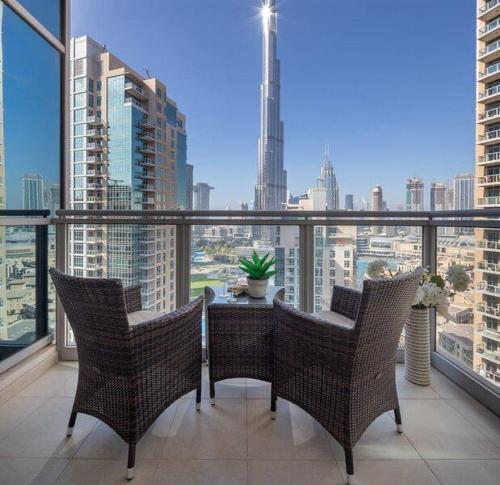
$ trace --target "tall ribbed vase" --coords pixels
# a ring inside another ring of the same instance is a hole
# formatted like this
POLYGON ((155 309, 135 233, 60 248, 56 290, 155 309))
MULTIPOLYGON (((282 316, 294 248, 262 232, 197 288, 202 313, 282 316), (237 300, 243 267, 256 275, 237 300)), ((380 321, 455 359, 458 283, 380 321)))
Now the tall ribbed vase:
POLYGON ((412 308, 405 328, 405 360, 406 378, 411 382, 422 386, 429 385, 431 381, 430 348, 430 326, 429 309, 420 309, 412 308))

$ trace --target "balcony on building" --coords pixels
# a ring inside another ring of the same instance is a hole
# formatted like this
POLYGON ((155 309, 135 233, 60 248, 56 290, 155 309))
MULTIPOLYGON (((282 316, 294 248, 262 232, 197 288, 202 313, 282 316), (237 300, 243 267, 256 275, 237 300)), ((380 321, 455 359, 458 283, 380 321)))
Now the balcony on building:
POLYGON ((500 99, 500 84, 496 84, 496 85, 490 87, 479 93, 478 98, 478 102, 486 104, 488 104, 499 101, 500 99))
POLYGON ((147 95, 144 91, 142 87, 135 83, 131 81, 129 81, 125 83, 125 87, 124 89, 127 94, 134 97, 140 101, 143 102, 148 100, 148 96, 147 95))
POLYGON ((478 77, 480 81, 485 82, 492 82, 497 81, 500 77, 500 61, 497 62, 486 67, 486 69, 478 74, 478 77))
POLYGON ((483 124, 492 123, 500 121, 500 107, 496 107, 485 111, 484 113, 479 114, 478 119, 478 123, 483 124))
POLYGON ((500 152, 492 152, 478 157, 478 165, 486 166, 491 165, 496 165, 500 163, 500 152))
POLYGON ((485 47, 479 50, 478 55, 478 60, 485 62, 489 62, 493 60, 498 57, 500 50, 500 40, 496 40, 485 47))
POLYGON ((500 241, 494 241, 485 239, 482 239, 478 240, 477 244, 479 248, 488 250, 493 251, 500 251, 500 241))
POLYGON ((153 131, 157 128, 156 127, 151 121, 150 122, 148 117, 146 117, 141 121, 140 126, 140 127, 144 129, 144 130, 153 131))
POLYGON ((487 186, 500 185, 500 174, 497 174, 493 175, 481 176, 477 178, 477 185, 480 186, 487 186))
POLYGON ((500 19, 496 19, 489 22, 485 25, 479 29, 478 35, 478 39, 485 42, 489 42, 495 39, 499 35, 500 29, 500 19))
POLYGON ((93 116, 89 116, 87 117, 87 121, 88 125, 93 126, 102 126, 103 123, 102 118, 94 115, 93 116))
POLYGON ((155 150, 154 147, 146 146, 144 146, 140 148, 137 150, 141 153, 145 155, 153 155, 155 154, 155 150))
POLYGON ((485 2, 478 8, 478 18, 483 21, 487 22, 496 17, 500 15, 500 0, 490 0, 485 2))
POLYGON ((490 145, 498 143, 500 140, 500 129, 496 129, 498 130, 487 131, 487 132, 483 134, 478 136, 478 144, 483 145, 490 145))
POLYGON ((477 270, 495 274, 500 274, 500 264, 487 261, 478 261, 477 264, 477 270))

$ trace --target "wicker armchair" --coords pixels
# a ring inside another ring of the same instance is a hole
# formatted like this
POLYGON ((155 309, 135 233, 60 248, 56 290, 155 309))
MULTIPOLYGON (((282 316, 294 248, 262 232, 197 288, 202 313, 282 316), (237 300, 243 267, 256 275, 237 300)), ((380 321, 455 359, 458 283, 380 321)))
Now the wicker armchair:
POLYGON ((197 410, 201 401, 201 321, 203 302, 202 297, 169 314, 141 311, 141 296, 139 287, 123 288, 120 279, 88 279, 69 276, 51 268, 50 273, 74 334, 78 352, 79 366, 78 386, 66 435, 71 436, 78 412, 96 417, 107 424, 129 445, 128 466, 128 479, 133 478, 134 472, 136 444, 159 415, 176 400, 192 390, 196 390, 197 410))
POLYGON ((367 427, 380 415, 390 410, 394 410, 398 433, 403 431, 395 379, 395 364, 399 339, 414 298, 419 278, 418 274, 413 273, 390 280, 365 280, 362 293, 348 288, 334 287, 331 305, 331 312, 328 319, 302 312, 278 300, 274 300, 273 367, 273 393, 299 406, 316 419, 344 448, 348 481, 354 473, 352 450, 367 427))
MULTIPOLYGON (((251 378, 271 382, 272 376, 272 345, 273 307, 254 304, 242 305, 235 303, 212 303, 207 305, 206 321, 207 325, 207 341, 211 404, 215 406, 215 383, 226 379, 242 377, 251 378)), ((213 301, 213 290, 208 287, 204 291, 207 301, 213 301)), ((271 394, 271 412, 275 414, 276 406, 276 396, 271 394)), ((284 300, 284 289, 279 289, 275 296, 275 300, 284 300)))

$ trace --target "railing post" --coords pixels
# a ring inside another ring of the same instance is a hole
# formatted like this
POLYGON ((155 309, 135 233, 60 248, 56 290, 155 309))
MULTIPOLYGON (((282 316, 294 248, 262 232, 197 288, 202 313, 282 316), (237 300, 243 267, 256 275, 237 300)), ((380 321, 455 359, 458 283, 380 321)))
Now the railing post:
MULTIPOLYGON (((437 226, 426 224, 422 226, 422 265, 424 268, 428 268, 431 274, 436 274, 437 270, 437 226)), ((436 347, 436 312, 434 310, 430 312, 430 344, 431 352, 435 351, 436 347)))
POLYGON ((176 304, 177 308, 189 303, 190 297, 190 275, 191 253, 191 230, 192 226, 186 222, 176 226, 176 304))
POLYGON ((37 340, 48 335, 48 225, 38 225, 35 230, 36 234, 36 322, 36 336, 37 340))
POLYGON ((299 225, 299 267, 300 271, 299 278, 299 301, 300 309, 306 312, 312 313, 314 310, 314 225, 299 225))

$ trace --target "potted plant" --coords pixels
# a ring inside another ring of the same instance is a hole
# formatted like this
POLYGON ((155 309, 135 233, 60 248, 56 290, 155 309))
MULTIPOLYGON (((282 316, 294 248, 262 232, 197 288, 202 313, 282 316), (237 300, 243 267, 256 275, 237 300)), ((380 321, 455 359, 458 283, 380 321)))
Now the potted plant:
POLYGON ((249 295, 254 298, 265 298, 267 291, 270 277, 277 273, 273 270, 270 270, 275 263, 275 258, 269 259, 269 253, 260 258, 255 250, 253 252, 250 260, 242 256, 239 261, 239 268, 247 274, 247 282, 249 295))

